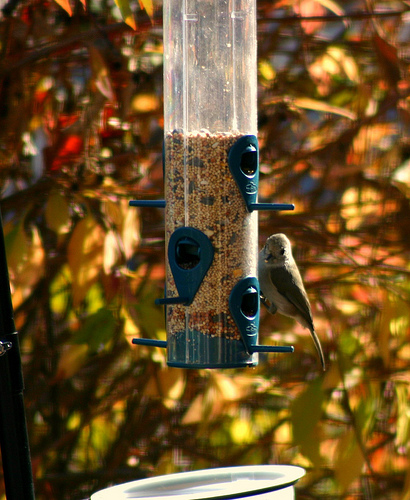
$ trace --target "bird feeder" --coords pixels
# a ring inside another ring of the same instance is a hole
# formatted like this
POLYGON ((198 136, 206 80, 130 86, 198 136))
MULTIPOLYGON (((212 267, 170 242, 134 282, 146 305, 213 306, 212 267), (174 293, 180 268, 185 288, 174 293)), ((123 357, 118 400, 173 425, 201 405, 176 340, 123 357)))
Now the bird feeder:
POLYGON ((165 297, 156 301, 166 307, 167 342, 150 339, 134 339, 133 343, 167 347, 168 366, 222 368, 257 365, 259 352, 293 352, 292 347, 258 345, 260 291, 257 276, 258 210, 292 210, 293 204, 259 204, 257 200, 259 173, 259 152, 257 136, 256 0, 166 0, 163 7, 164 31, 164 176, 165 200, 149 201, 131 201, 130 205, 165 207, 166 284, 165 297))

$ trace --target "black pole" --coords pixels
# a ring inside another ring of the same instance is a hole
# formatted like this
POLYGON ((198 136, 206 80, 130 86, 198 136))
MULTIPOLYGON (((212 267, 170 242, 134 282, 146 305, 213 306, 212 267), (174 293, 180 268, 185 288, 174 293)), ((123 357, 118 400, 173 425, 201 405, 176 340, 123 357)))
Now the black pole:
POLYGON ((7 500, 34 500, 34 486, 24 405, 23 394, 24 387, 18 335, 15 330, 9 280, 1 213, 0 211, 0 443, 2 458, 6 496, 7 500))

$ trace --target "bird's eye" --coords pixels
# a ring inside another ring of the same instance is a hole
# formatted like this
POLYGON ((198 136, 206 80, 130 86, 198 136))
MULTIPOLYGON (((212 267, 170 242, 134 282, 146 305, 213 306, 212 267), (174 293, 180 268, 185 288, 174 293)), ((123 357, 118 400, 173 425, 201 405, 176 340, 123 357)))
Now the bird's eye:
POLYGON ((280 254, 283 255, 285 254, 285 249, 283 248, 280 249, 280 254))

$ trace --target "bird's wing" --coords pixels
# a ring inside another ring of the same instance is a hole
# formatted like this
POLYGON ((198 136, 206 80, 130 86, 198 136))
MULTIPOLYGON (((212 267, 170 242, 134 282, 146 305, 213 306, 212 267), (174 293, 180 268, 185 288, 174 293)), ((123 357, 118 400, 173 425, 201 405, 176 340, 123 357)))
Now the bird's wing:
POLYGON ((313 321, 309 301, 299 271, 290 273, 287 267, 275 267, 270 270, 270 279, 280 294, 287 298, 300 312, 313 329, 313 321))

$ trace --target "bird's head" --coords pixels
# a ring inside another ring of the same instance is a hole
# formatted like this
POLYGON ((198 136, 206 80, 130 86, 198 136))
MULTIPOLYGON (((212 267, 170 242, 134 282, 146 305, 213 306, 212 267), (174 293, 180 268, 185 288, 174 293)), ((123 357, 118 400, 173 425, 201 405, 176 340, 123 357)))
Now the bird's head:
POLYGON ((264 259, 266 264, 274 266, 281 265, 288 259, 291 257, 291 247, 289 239, 284 234, 281 233, 272 235, 268 238, 264 247, 264 259))

